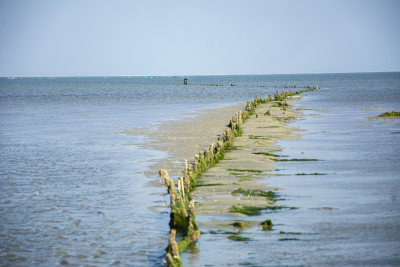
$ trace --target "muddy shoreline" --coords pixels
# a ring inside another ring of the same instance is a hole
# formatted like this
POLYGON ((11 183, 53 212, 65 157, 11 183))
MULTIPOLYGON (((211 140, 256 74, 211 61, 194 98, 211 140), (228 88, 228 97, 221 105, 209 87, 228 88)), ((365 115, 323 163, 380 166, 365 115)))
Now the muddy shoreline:
POLYGON ((249 221, 245 222, 237 221, 237 217, 261 215, 263 210, 291 209, 295 207, 280 206, 275 204, 279 196, 279 188, 272 188, 258 182, 272 175, 270 171, 274 170, 274 162, 281 159, 273 153, 280 150, 276 144, 276 140, 301 138, 298 134, 293 133, 296 129, 285 126, 287 122, 299 116, 291 107, 290 102, 298 98, 298 94, 308 91, 312 91, 320 88, 314 87, 294 92, 290 91, 277 91, 274 97, 256 98, 246 102, 246 106, 234 115, 224 128, 220 121, 226 118, 215 114, 227 115, 229 111, 237 106, 212 111, 190 119, 186 123, 178 122, 163 125, 156 131, 151 131, 154 142, 149 142, 150 147, 166 151, 173 155, 169 160, 153 165, 149 173, 150 175, 158 167, 160 176, 168 190, 170 198, 170 238, 164 263, 168 266, 182 266, 180 255, 187 247, 192 247, 201 234, 195 214, 224 216, 224 220, 207 218, 201 227, 212 228, 212 232, 224 231, 221 227, 232 226, 236 232, 227 238, 236 241, 246 241, 239 234, 243 228, 258 224, 263 230, 271 230, 273 225, 270 219, 261 222, 249 221), (180 163, 176 157, 185 157, 183 175, 175 179, 174 175, 179 175, 180 163), (207 148, 207 142, 212 144, 207 148), (174 178, 169 177, 169 171, 174 178), (201 152, 194 153, 195 149, 201 152))
MULTIPOLYGON (((296 139, 302 137, 297 133, 298 129, 287 126, 286 123, 292 119, 296 118, 301 115, 293 110, 289 104, 296 99, 287 100, 288 105, 284 109, 275 102, 271 102, 257 106, 258 117, 254 116, 250 117, 242 126, 242 135, 235 138, 233 142, 234 149, 227 151, 224 158, 217 165, 203 173, 198 185, 193 192, 192 195, 195 200, 198 214, 203 214, 227 217, 226 220, 233 220, 242 218, 247 216, 240 212, 232 212, 231 208, 247 206, 256 207, 261 209, 278 207, 274 201, 260 194, 251 194, 254 190, 266 192, 270 191, 275 192, 277 196, 281 189, 267 186, 265 180, 274 175, 271 171, 275 170, 275 161, 280 159, 274 154, 281 149, 275 143, 281 139, 296 139), (242 193, 233 191, 242 189, 242 193), (269 111, 270 115, 265 115, 269 111)), ((200 226, 215 226, 222 224, 217 220, 213 223, 208 221, 203 224, 198 220, 200 226)))
MULTIPOLYGON (((208 149, 202 150, 194 156, 194 160, 189 163, 186 159, 183 177, 179 177, 176 182, 171 179, 166 169, 161 169, 159 173, 168 189, 170 197, 170 238, 164 263, 168 266, 182 266, 180 254, 188 248, 192 247, 201 234, 195 219, 196 208, 204 206, 210 207, 209 211, 215 214, 221 211, 226 212, 229 205, 228 213, 243 214, 247 216, 260 215, 262 210, 291 209, 291 207, 279 206, 274 204, 278 196, 275 192, 262 190, 258 184, 246 183, 252 179, 252 174, 260 174, 273 168, 269 166, 263 170, 253 168, 263 164, 248 154, 274 157, 268 161, 278 161, 279 157, 270 152, 254 151, 258 149, 274 151, 272 145, 275 141, 283 138, 282 132, 266 131, 266 129, 280 128, 280 126, 296 116, 286 99, 308 91, 319 89, 318 87, 307 87, 307 89, 294 92, 290 91, 275 92, 274 97, 256 98, 246 102, 245 108, 234 115, 223 132, 219 135, 216 143, 212 143, 208 149), (231 194, 224 199, 219 195, 217 200, 209 196, 214 190, 206 190, 207 206, 204 200, 196 205, 192 193, 195 195, 196 187, 222 186, 226 188, 221 192, 231 194), (228 162, 233 161, 227 166, 222 165, 223 170, 214 177, 219 183, 199 184, 199 180, 205 177, 210 168, 219 171, 213 167, 220 161, 228 162), (238 152, 233 158, 224 158, 226 152, 242 150, 239 148, 246 148, 243 153, 238 152), (242 199, 234 196, 240 194, 247 198, 242 199), (248 120, 250 121, 244 130, 242 126, 248 120), (241 184, 250 188, 248 189, 238 188, 241 184), (236 141, 236 147, 233 143, 236 137, 243 137, 236 141)), ((232 226, 236 227, 236 233, 228 238, 235 241, 244 241, 248 239, 237 235, 239 231, 245 224, 241 222, 232 222, 232 226)), ((262 230, 271 230, 273 225, 269 219, 260 223, 262 230)), ((286 131, 283 135, 287 135, 291 133, 286 131)), ((204 214, 204 210, 200 210, 200 214, 204 214)))
POLYGON ((198 151, 207 149, 211 143, 215 142, 218 136, 223 132, 232 116, 236 111, 244 109, 245 103, 241 103, 217 109, 203 110, 194 113, 186 114, 190 118, 183 118, 179 120, 162 122, 156 129, 149 127, 132 129, 126 133, 132 135, 146 135, 150 141, 140 145, 145 148, 159 150, 168 153, 168 158, 159 161, 153 162, 145 174, 151 177, 157 175, 160 169, 167 169, 171 177, 177 178, 177 176, 182 175, 182 170, 185 166, 184 160, 193 160, 198 151))

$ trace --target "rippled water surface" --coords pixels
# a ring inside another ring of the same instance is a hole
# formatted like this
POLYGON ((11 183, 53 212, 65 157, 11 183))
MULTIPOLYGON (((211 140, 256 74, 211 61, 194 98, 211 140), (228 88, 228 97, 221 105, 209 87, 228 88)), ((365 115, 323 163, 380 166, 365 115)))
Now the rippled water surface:
MULTIPOLYGON (((50 266, 60 264, 106 266, 113 264, 125 266, 160 266, 168 240, 168 198, 163 187, 154 185, 158 178, 143 175, 152 162, 168 157, 164 152, 143 149, 142 145, 149 137, 125 135, 125 131, 137 127, 157 124, 161 121, 181 118, 185 113, 242 102, 255 95, 264 96, 285 85, 292 85, 294 80, 298 86, 319 85, 323 90, 308 95, 303 101, 296 103, 296 108, 304 108, 305 119, 293 122, 294 126, 306 129, 302 140, 281 141, 282 153, 291 157, 318 158, 318 162, 279 162, 276 172, 283 175, 265 181, 269 184, 285 188, 285 205, 296 206, 298 210, 265 215, 278 224, 277 230, 269 235, 256 231, 252 233, 254 241, 234 254, 244 256, 241 262, 257 265, 335 265, 343 261, 348 265, 356 264, 399 263, 400 195, 400 180, 399 122, 367 119, 388 110, 400 110, 400 73, 395 73, 368 74, 268 75, 261 76, 211 76, 189 77, 189 86, 182 85, 183 77, 35 78, 0 79, 0 264, 14 266, 50 266), (279 241, 279 230, 304 233, 297 241, 279 241), (297 176, 291 174, 315 172, 327 174, 322 176, 311 175, 297 176)), ((204 258, 188 255, 186 263, 198 266, 209 264, 224 265, 233 251, 213 240, 203 240, 196 247, 212 257, 204 258)))
MULTIPOLYGON (((185 266, 220 266, 224 265, 263 266, 398 266, 400 262, 400 134, 400 119, 379 119, 373 118, 386 111, 400 110, 400 74, 347 74, 345 75, 325 75, 320 81, 324 89, 307 94, 301 101, 295 103, 294 107, 304 114, 300 119, 292 121, 290 125, 306 131, 300 131, 301 139, 278 141, 282 151, 273 152, 280 155, 285 159, 315 159, 311 161, 293 161, 277 162, 274 176, 265 175, 265 183, 270 186, 280 188, 281 199, 277 201, 277 205, 297 208, 265 212, 261 216, 249 217, 244 219, 260 221, 271 219, 274 225, 272 231, 262 231, 258 226, 242 231, 241 235, 250 241, 240 242, 227 239, 225 235, 205 234, 201 237, 194 250, 183 255, 183 261, 185 266)), ((210 216, 209 220, 222 218, 210 216)))

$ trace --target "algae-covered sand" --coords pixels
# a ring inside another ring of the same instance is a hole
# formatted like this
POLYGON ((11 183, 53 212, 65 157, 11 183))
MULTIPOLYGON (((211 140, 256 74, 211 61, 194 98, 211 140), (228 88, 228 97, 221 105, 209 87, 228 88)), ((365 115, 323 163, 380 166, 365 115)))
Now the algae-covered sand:
MULTIPOLYGON (((274 102, 270 102, 257 107, 257 114, 252 115, 242 126, 242 136, 234 138, 233 148, 226 153, 224 158, 217 165, 206 171, 198 181, 199 185, 210 185, 197 187, 191 194, 196 201, 198 214, 217 215, 234 220, 244 216, 258 215, 262 210, 286 208, 278 205, 271 197, 267 197, 269 192, 279 195, 280 188, 268 187, 265 182, 275 168, 274 162, 279 159, 277 152, 280 148, 275 143, 280 139, 291 139, 300 138, 299 134, 293 133, 299 129, 287 126, 286 122, 299 116, 290 106, 281 106, 274 102)), ((221 224, 219 220, 202 222, 199 216, 198 221, 199 227, 214 228, 221 224)))
MULTIPOLYGON (((257 190, 261 192, 274 192, 278 194, 281 189, 267 186, 264 180, 275 174, 271 173, 275 168, 275 161, 279 159, 278 154, 280 147, 276 144, 277 140, 300 138, 299 129, 287 126, 287 123, 300 115, 291 108, 290 102, 295 101, 299 97, 294 97, 286 101, 289 105, 279 105, 278 101, 274 101, 259 105, 256 110, 257 114, 253 114, 242 126, 242 136, 236 137, 230 150, 226 152, 224 159, 212 168, 206 171, 198 181, 198 185, 192 194, 196 202, 197 214, 220 215, 229 216, 233 219, 247 215, 234 211, 233 207, 239 210, 244 206, 264 209, 281 207, 277 203, 264 196, 240 194, 231 194, 236 190, 240 189, 247 190, 257 190)), ((168 169, 171 176, 181 175, 184 167, 184 159, 191 160, 200 151, 209 147, 224 130, 228 121, 234 113, 243 108, 243 103, 231 106, 192 114, 187 119, 163 122, 155 129, 147 128, 133 129, 127 133, 136 135, 143 134, 149 136, 152 141, 145 143, 146 147, 158 149, 169 153, 168 158, 153 164, 147 174, 152 175, 156 174, 159 169, 168 169)), ((205 224, 210 227, 210 221, 205 224)), ((219 224, 217 220, 213 225, 219 224)), ((199 221, 200 227, 203 222, 199 221)))
POLYGON ((383 118, 399 117, 400 117, 400 112, 390 111, 392 112, 386 112, 379 115, 378 117, 383 118))
MULTIPOLYGON (((204 172, 197 180, 197 185, 191 193, 191 197, 195 202, 198 218, 196 222, 201 231, 206 231, 225 234, 230 233, 227 237, 230 242, 247 241, 251 239, 239 235, 243 229, 257 227, 268 232, 273 228, 273 222, 257 216, 268 210, 294 209, 278 204, 280 195, 280 188, 269 187, 266 182, 268 177, 273 176, 272 172, 275 168, 275 161, 281 160, 278 152, 280 148, 276 144, 277 140, 301 138, 297 133, 299 129, 288 127, 286 123, 300 116, 291 108, 290 101, 294 101, 297 97, 284 101, 269 101, 258 104, 257 108, 241 126, 239 136, 233 139, 233 143, 218 164, 204 172), (214 219, 209 219, 214 215, 214 219)), ((146 133, 154 140, 148 146, 170 152, 169 160, 153 164, 150 174, 161 168, 167 168, 173 176, 182 174, 181 170, 184 165, 183 159, 192 160, 199 150, 207 149, 208 145, 224 132, 229 117, 243 105, 214 110, 191 117, 184 121, 179 121, 164 123, 156 130, 150 130, 146 133)), ((170 247, 174 256, 173 252, 177 241, 171 240, 170 247)), ((135 133, 143 133, 144 129, 140 129, 135 133)), ((173 258, 166 261, 173 263, 173 258)))

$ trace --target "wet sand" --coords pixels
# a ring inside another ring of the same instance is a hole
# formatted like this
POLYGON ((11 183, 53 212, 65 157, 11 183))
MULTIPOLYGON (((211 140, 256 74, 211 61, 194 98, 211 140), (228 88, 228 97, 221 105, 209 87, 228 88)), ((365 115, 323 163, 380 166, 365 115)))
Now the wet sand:
POLYGON ((151 164, 150 169, 144 173, 150 176, 158 176, 159 169, 167 169, 171 177, 181 176, 184 168, 184 160, 192 161, 195 155, 200 151, 208 148, 211 144, 216 142, 219 135, 223 132, 232 116, 238 111, 244 109, 245 104, 238 104, 217 109, 199 111, 198 113, 185 114, 184 118, 179 120, 163 122, 155 128, 137 128, 125 132, 126 134, 141 135, 146 135, 151 140, 141 145, 146 148, 160 150, 168 153, 168 157, 160 161, 156 161, 151 164))
MULTIPOLYGON (((244 214, 231 211, 232 207, 244 207, 249 206, 263 209, 274 208, 287 208, 277 205, 275 201, 262 196, 232 194, 233 190, 241 189, 262 192, 273 191, 279 195, 280 188, 268 186, 267 182, 268 178, 274 176, 275 162, 279 158, 273 155, 281 149, 275 142, 284 139, 297 139, 302 137, 298 134, 299 129, 287 126, 287 122, 300 116, 300 114, 292 109, 290 103, 299 99, 299 97, 287 98, 288 106, 282 107, 276 101, 258 105, 256 111, 258 115, 254 114, 242 124, 242 135, 234 138, 233 147, 225 153, 225 157, 213 167, 204 172, 198 180, 198 185, 191 194, 196 204, 196 222, 202 232, 213 233, 222 233, 226 238, 226 231, 233 233, 232 238, 242 238, 238 234, 245 229, 259 227, 263 216, 248 216, 244 214), (236 225, 239 221, 240 227, 236 225)), ((183 175, 184 159, 191 161, 198 152, 209 147, 226 128, 228 122, 233 115, 244 108, 244 104, 220 109, 201 112, 183 120, 163 123, 157 130, 145 129, 137 129, 131 133, 146 133, 154 141, 146 143, 146 147, 169 152, 169 158, 153 164, 148 174, 153 175, 163 168, 168 170, 173 178, 183 175)), ((202 235, 197 242, 202 242, 202 235)))
MULTIPOLYGON (((292 109, 290 103, 301 98, 296 96, 286 99, 289 105, 283 110, 276 101, 257 106, 258 119, 254 113, 242 126, 243 135, 235 138, 233 144, 233 149, 226 152, 225 157, 217 165, 206 171, 198 181, 199 185, 192 193, 198 214, 226 216, 233 220, 247 216, 242 214, 229 212, 230 207, 239 206, 272 207, 277 205, 264 197, 254 196, 232 195, 232 191, 241 188, 247 190, 278 191, 282 189, 267 186, 265 182, 267 178, 276 175, 270 172, 275 169, 275 162, 277 158, 271 155, 281 149, 276 144, 277 140, 302 138, 297 132, 302 130, 287 126, 286 122, 298 117, 299 113, 292 109), (271 115, 265 115, 268 110, 271 115)), ((232 106, 185 115, 190 116, 180 120, 163 122, 157 129, 145 128, 132 129, 128 134, 144 134, 150 137, 151 141, 144 144, 146 148, 161 150, 169 154, 167 158, 153 163, 146 173, 150 176, 157 175, 160 169, 167 169, 172 178, 181 176, 184 168, 184 160, 192 161, 195 155, 200 151, 208 148, 226 128, 228 122, 235 113, 244 109, 245 104, 238 104, 232 106)), ((199 226, 216 226, 219 222, 212 223, 199 221, 199 226)))
MULTIPOLYGON (((198 181, 200 186, 196 187, 192 194, 193 197, 197 203, 197 214, 223 216, 224 220, 235 220, 249 216, 243 214, 230 212, 231 206, 250 206, 262 208, 278 206, 273 201, 269 200, 264 196, 246 196, 239 194, 232 195, 232 192, 237 189, 271 191, 278 192, 282 189, 268 186, 265 181, 270 177, 276 175, 270 172, 275 169, 275 160, 279 159, 273 155, 281 149, 276 144, 277 140, 286 139, 296 139, 302 137, 295 132, 300 130, 287 126, 286 122, 299 116, 289 105, 285 110, 278 106, 276 102, 271 102, 257 106, 258 119, 254 113, 242 126, 242 136, 234 138, 233 149, 229 151, 225 154, 225 158, 212 168, 206 171, 198 181), (271 115, 265 115, 268 110, 271 115)), ((204 217, 205 221, 201 221, 201 216, 199 216, 198 224, 201 228, 203 227, 216 229, 222 223, 218 219, 219 217, 215 217, 215 221, 210 221, 210 216, 204 217)))

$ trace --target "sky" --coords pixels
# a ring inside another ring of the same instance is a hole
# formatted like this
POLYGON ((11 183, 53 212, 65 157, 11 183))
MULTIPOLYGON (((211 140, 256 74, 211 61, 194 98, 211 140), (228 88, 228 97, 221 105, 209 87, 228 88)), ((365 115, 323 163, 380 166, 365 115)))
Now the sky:
POLYGON ((126 75, 208 75, 318 73, 368 72, 400 71, 400 1, 380 0, 303 0, 264 1, 250 0, 243 1, 227 0, 202 1, 188 0, 182 1, 154 0, 138 1, 116 0, 56 0, 0 0, 0 76, 103 76, 126 75))

